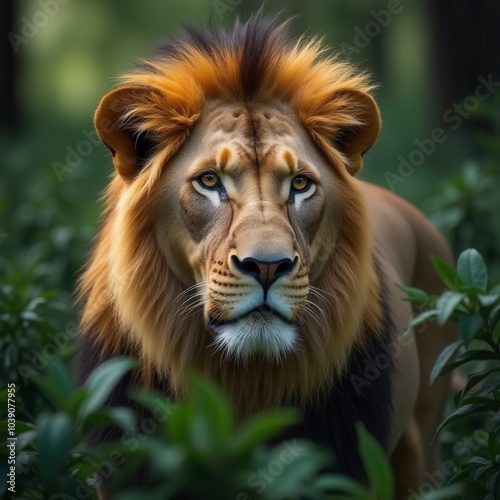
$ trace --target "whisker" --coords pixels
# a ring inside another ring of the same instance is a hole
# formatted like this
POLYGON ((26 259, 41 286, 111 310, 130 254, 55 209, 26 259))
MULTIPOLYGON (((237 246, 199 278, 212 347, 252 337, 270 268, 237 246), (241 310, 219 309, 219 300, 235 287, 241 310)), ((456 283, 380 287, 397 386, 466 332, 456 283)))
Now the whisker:
POLYGON ((304 311, 303 318, 309 318, 314 321, 319 328, 323 331, 327 330, 329 322, 327 317, 324 311, 315 303, 310 301, 306 301, 307 306, 304 311), (317 315, 312 309, 311 306, 315 306, 317 310, 319 310, 321 314, 321 322, 317 315))
POLYGON ((313 306, 319 311, 325 320, 326 321, 327 321, 327 317, 325 312, 319 305, 314 302, 310 300, 307 299, 305 300, 306 304, 313 306))
MULTIPOLYGON (((320 329, 323 329, 325 325, 322 325, 318 318, 317 317, 310 309, 306 308, 304 311, 303 315, 303 319, 309 318, 313 320, 317 325, 320 329)), ((303 326, 305 326, 305 321, 302 321, 303 326)))
POLYGON ((309 285, 309 290, 313 292, 318 296, 322 296, 323 297, 326 295, 330 296, 331 298, 336 299, 335 295, 331 293, 312 285, 309 285))
POLYGON ((208 281, 203 281, 192 285, 179 294, 174 300, 173 303, 174 303, 180 299, 186 294, 197 289, 198 288, 204 288, 208 285, 208 281))
POLYGON ((311 289, 310 291, 312 292, 311 295, 321 301, 322 305, 323 305, 331 312, 333 312, 334 305, 333 305, 332 301, 328 300, 325 296, 322 295, 321 290, 317 289, 311 289))
POLYGON ((180 305, 174 315, 174 325, 177 325, 191 317, 197 312, 198 308, 203 307, 205 303, 207 281, 203 281, 189 287, 177 296, 175 300, 172 303, 178 302, 181 298, 185 298, 180 305))

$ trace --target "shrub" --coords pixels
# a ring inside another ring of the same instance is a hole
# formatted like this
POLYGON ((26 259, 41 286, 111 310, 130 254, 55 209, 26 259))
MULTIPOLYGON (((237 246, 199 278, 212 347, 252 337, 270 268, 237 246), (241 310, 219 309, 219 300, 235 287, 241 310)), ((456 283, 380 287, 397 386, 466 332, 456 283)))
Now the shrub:
MULTIPOLYGON (((365 487, 346 477, 320 473, 330 461, 329 454, 313 443, 295 440, 282 442, 268 447, 264 443, 296 420, 296 412, 287 409, 258 415, 239 426, 235 426, 233 413, 227 401, 215 386, 199 377, 192 377, 190 400, 178 405, 171 404, 162 394, 135 390, 133 395, 149 412, 148 416, 135 414, 129 408, 105 408, 104 403, 117 382, 135 364, 131 359, 115 358, 100 365, 90 376, 84 387, 73 387, 67 368, 59 361, 50 362, 45 376, 37 378, 36 384, 49 400, 53 410, 43 412, 37 416, 34 423, 16 421, 17 445, 16 497, 28 499, 96 498, 96 480, 106 479, 116 500, 139 500, 145 498, 164 500, 179 498, 250 499, 256 496, 263 499, 306 499, 349 498, 361 500, 383 500, 392 496, 392 479, 388 462, 379 444, 362 427, 358 427, 359 443, 371 488, 365 487), (88 431, 106 429, 110 426, 118 427, 125 432, 120 440, 89 449, 82 444, 83 437, 88 431), (151 485, 146 489, 130 490, 126 480, 146 463, 151 467, 151 485), (333 490, 339 493, 335 496, 329 495, 333 490)), ((7 390, 0 393, 0 404, 6 405, 7 390)), ((8 430, 8 422, 1 422, 2 433, 8 430)))
POLYGON ((469 368, 466 385, 454 396, 454 409, 438 427, 437 433, 450 424, 465 418, 471 423, 477 416, 483 425, 458 438, 463 446, 453 448, 458 451, 452 457, 454 474, 446 480, 449 486, 463 485, 464 493, 458 489, 448 490, 447 498, 482 498, 493 500, 500 497, 500 283, 489 280, 486 265, 481 255, 475 249, 469 249, 460 254, 455 271, 437 257, 432 259, 434 267, 447 289, 439 296, 429 295, 422 290, 406 287, 401 287, 412 302, 423 309, 408 325, 406 332, 430 320, 443 324, 449 320, 459 323, 460 339, 445 348, 436 362, 431 374, 431 383, 438 377, 458 368, 469 368))

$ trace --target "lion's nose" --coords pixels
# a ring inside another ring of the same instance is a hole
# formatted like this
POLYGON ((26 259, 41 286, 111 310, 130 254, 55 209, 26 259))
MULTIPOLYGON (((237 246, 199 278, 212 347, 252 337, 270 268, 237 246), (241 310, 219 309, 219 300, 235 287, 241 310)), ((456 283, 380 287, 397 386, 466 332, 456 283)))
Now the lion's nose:
POLYGON ((279 278, 292 272, 298 263, 298 256, 293 259, 285 258, 278 260, 269 261, 259 260, 251 257, 247 257, 241 260, 236 256, 232 256, 233 263, 238 270, 243 274, 249 275, 255 278, 261 285, 265 292, 279 278))

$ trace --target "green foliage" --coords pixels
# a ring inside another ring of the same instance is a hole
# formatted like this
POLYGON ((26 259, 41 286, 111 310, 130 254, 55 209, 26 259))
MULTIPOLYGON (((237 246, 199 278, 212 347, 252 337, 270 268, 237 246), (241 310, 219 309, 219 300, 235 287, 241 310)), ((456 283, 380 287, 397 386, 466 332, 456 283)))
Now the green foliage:
MULTIPOLYGON (((135 468, 139 458, 141 464, 150 463, 152 468, 152 485, 148 490, 132 491, 122 485, 117 488, 117 498, 125 500, 144 498, 145 493, 150 498, 165 499, 172 498, 181 493, 191 498, 234 498, 238 496, 251 498, 257 487, 262 498, 297 498, 301 494, 311 499, 310 481, 328 461, 328 456, 311 443, 292 440, 269 447, 263 446, 263 441, 273 437, 287 426, 296 421, 295 411, 287 410, 260 415, 235 428, 234 416, 228 403, 217 388, 207 381, 197 377, 192 377, 189 400, 179 405, 171 405, 167 412, 161 412, 156 432, 147 439, 139 437, 137 449, 122 443, 118 449, 125 458, 125 466, 135 468)), ((164 405, 164 395, 152 393, 135 394, 153 415, 158 415, 159 404, 164 405)))
POLYGON ((358 446, 364 466, 365 471, 371 488, 366 488, 349 478, 340 475, 320 477, 316 482, 316 487, 319 488, 336 492, 327 498, 333 500, 347 499, 358 500, 382 500, 393 498, 393 480, 392 473, 389 462, 381 446, 366 430, 362 425, 357 424, 358 446))
MULTIPOLYGON (((117 500, 138 500, 145 497, 165 500, 183 494, 190 498, 252 498, 256 495, 264 499, 329 499, 333 489, 344 498, 375 500, 389 498, 392 493, 392 478, 388 462, 378 442, 362 427, 358 428, 360 450, 371 488, 367 488, 345 477, 319 473, 331 460, 326 452, 310 442, 297 440, 277 441, 271 447, 264 444, 298 419, 294 410, 283 410, 260 414, 236 427, 231 407, 216 386, 200 377, 192 377, 190 396, 187 401, 179 405, 172 404, 162 394, 135 389, 132 394, 145 410, 136 414, 127 408, 105 408, 105 401, 121 377, 134 366, 134 361, 117 357, 99 365, 82 388, 72 386, 67 368, 59 361, 50 361, 45 375, 38 378, 36 384, 48 399, 51 409, 38 415, 35 423, 17 421, 17 494, 27 499, 55 499, 84 492, 88 498, 95 498, 95 482, 98 477, 105 478, 117 500), (90 431, 103 431, 113 425, 123 430, 123 437, 92 450, 82 444, 84 435, 90 431), (148 489, 132 490, 127 479, 147 463, 151 470, 151 485, 148 489)), ((1 404, 6 404, 6 390, 1 395, 1 404)), ((7 431, 7 422, 2 422, 2 431, 7 431)))
POLYGON ((463 164, 461 171, 440 185, 436 196, 428 201, 426 209, 434 223, 445 233, 456 254, 473 245, 485 258, 496 273, 500 272, 500 260, 498 252, 498 243, 500 239, 500 226, 497 222, 500 211, 500 199, 498 195, 500 188, 500 178, 497 165, 488 166, 480 164, 476 161, 468 161, 463 164))
POLYGON ((431 382, 455 369, 473 366, 473 370, 467 374, 467 383, 454 397, 455 408, 439 425, 437 433, 454 422, 464 419, 480 418, 483 423, 481 427, 473 431, 476 438, 472 452, 453 456, 454 474, 447 480, 449 488, 446 492, 446 498, 464 498, 457 488, 463 483, 467 490, 466 498, 486 498, 492 500, 500 496, 500 288, 499 283, 490 280, 484 259, 476 249, 468 249, 459 255, 456 271, 435 256, 432 260, 435 269, 447 288, 440 296, 430 296, 419 290, 402 287, 410 301, 421 307, 426 307, 410 322, 409 329, 433 319, 442 324, 450 320, 459 323, 460 339, 445 348, 437 360, 431 374, 431 382))
MULTIPOLYGON (((124 408, 114 409, 103 408, 103 404, 118 381, 134 364, 130 359, 115 358, 100 365, 82 388, 73 387, 68 369, 60 360, 49 361, 46 374, 37 378, 35 382, 48 401, 49 408, 35 417, 35 422, 24 422, 16 417, 16 476, 16 495, 26 499, 53 498, 62 494, 74 494, 77 489, 85 485, 96 465, 96 460, 101 456, 98 450, 94 451, 82 446, 83 437, 87 432, 115 425, 126 430, 135 424, 135 415, 129 410, 124 408)), ((2 393, 2 407, 7 407, 6 394, 2 393)), ((2 422, 2 431, 7 431, 7 422, 2 422)), ((6 447, 2 445, 2 454, 8 453, 6 447)), ((2 457, 2 465, 7 463, 6 457, 2 457)), ((19 403, 17 393, 15 402, 19 403)))
POLYGON ((57 293, 53 291, 45 291, 39 282, 43 280, 43 268, 35 262, 25 269, 14 267, 7 269, 6 262, 0 259, 0 276, 5 277, 0 284, 0 367, 0 387, 6 387, 8 383, 18 384, 18 396, 23 403, 17 410, 31 415, 35 414, 45 407, 45 403, 33 384, 33 380, 45 369, 49 360, 54 358, 69 359, 73 349, 74 327, 63 305, 57 301, 57 293), (61 330, 59 325, 64 325, 61 330))

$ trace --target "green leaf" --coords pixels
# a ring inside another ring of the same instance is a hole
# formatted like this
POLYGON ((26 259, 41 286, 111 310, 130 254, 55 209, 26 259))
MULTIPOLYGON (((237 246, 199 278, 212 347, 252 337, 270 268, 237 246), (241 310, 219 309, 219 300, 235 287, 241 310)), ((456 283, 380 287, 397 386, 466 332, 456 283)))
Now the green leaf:
POLYGON ((360 484, 348 477, 339 475, 329 475, 325 476, 321 476, 315 481, 313 486, 315 490, 319 490, 323 492, 334 491, 347 494, 356 499, 361 500, 373 500, 372 495, 360 484))
POLYGON ((97 367, 91 374, 85 384, 85 386, 89 391, 87 396, 79 408, 78 417, 84 419, 93 412, 102 407, 114 388, 123 376, 137 364, 134 360, 127 358, 118 358, 118 357, 106 361, 97 367))
POLYGON ((135 426, 136 422, 136 415, 130 408, 122 407, 114 407, 96 411, 94 411, 85 418, 81 431, 84 434, 89 431, 96 428, 100 429, 111 426, 117 426, 125 430, 129 430, 135 426))
POLYGON ((83 405, 88 395, 88 389, 81 387, 76 389, 68 400, 65 405, 65 410, 75 419, 80 411, 81 406, 83 405))
POLYGON ((467 347, 474 338, 479 331, 482 326, 484 322, 483 317, 479 314, 461 314, 459 319, 460 335, 464 342, 466 347, 467 347))
POLYGON ((186 447, 198 458, 206 459, 207 456, 214 456, 218 454, 225 448, 227 439, 230 435, 233 427, 233 417, 231 409, 227 401, 214 384, 193 374, 190 380, 190 389, 189 400, 178 407, 168 420, 166 425, 169 436, 186 447))
POLYGON ((467 459, 467 462, 471 464, 487 466, 490 467, 492 464, 491 460, 489 460, 483 457, 479 456, 474 456, 467 459))
POLYGON ((485 372, 470 374, 468 377, 467 383, 463 389, 457 393, 455 403, 457 406, 461 405, 464 397, 474 388, 484 380, 493 374, 500 372, 500 367, 496 367, 498 368, 493 368, 485 372))
POLYGON ((64 410, 67 401, 58 389, 58 387, 54 385, 52 380, 47 377, 39 376, 32 379, 34 384, 40 391, 48 400, 56 410, 64 410))
POLYGON ((363 463, 367 476, 369 482, 376 492, 376 497, 381 500, 389 499, 393 498, 393 478, 389 462, 381 445, 366 429, 363 425, 358 423, 356 426, 358 435, 358 444, 363 463))
POLYGON ((490 294, 494 294, 499 295, 500 293, 500 279, 496 279, 490 288, 489 291, 490 294))
POLYGON ((437 309, 432 309, 423 312, 411 320, 400 335, 401 338, 407 335, 417 326, 437 317, 437 309))
POLYGON ((487 397, 482 396, 478 395, 471 395, 464 399, 463 405, 480 405, 491 408, 495 410, 500 408, 500 401, 496 401, 487 397))
POLYGON ((447 500, 458 499, 462 500, 466 497, 463 496, 464 492, 464 488, 463 484, 459 483, 457 484, 453 484, 437 489, 433 489, 429 492, 426 491, 425 500, 447 500))
POLYGON ((167 446, 152 455, 154 466, 161 474, 175 474, 179 473, 182 474, 182 466, 185 465, 185 451, 179 446, 167 446))
POLYGON ((483 413, 489 409, 489 407, 481 405, 472 404, 470 405, 465 405, 460 407, 449 415, 447 417, 438 427, 435 434, 434 439, 438 435, 442 428, 454 421, 465 416, 478 413, 483 413))
POLYGON ((211 439, 220 444, 230 436, 234 423, 233 413, 228 401, 221 391, 214 383, 195 374, 192 374, 190 382, 190 399, 195 415, 203 416, 207 425, 211 439))
POLYGON ((49 361, 47 368, 48 379, 58 391, 62 398, 66 401, 72 394, 75 388, 72 381, 72 377, 68 369, 61 360, 58 359, 49 361))
MULTIPOLYGON (((460 464, 460 466, 455 468, 458 470, 448 479, 448 484, 453 484, 458 482, 467 481, 475 469, 475 466, 467 464, 467 462, 460 464)), ((464 500, 462 496, 459 500, 464 500)))
POLYGON ((288 445, 299 456, 294 456, 292 461, 283 465, 283 469, 276 479, 268 485, 268 498, 276 499, 280 498, 287 499, 296 497, 297 493, 309 480, 315 476, 322 467, 324 467, 328 460, 328 455, 313 446, 312 448, 310 443, 293 440, 292 442, 285 442, 275 447, 269 457, 268 463, 281 463, 280 457, 288 445))
POLYGON ((495 468, 496 467, 492 465, 486 466, 485 465, 481 466, 472 459, 467 460, 472 464, 480 466, 474 471, 473 477, 474 481, 480 481, 482 476, 490 472, 494 472, 495 468))
POLYGON ((490 312, 488 319, 489 325, 489 327, 493 332, 500 321, 500 305, 496 307, 490 312))
POLYGON ((491 497, 486 499, 487 500, 495 500, 495 496, 494 495, 498 493, 500 490, 500 471, 498 471, 491 477, 489 483, 489 490, 495 493, 488 495, 491 497))
POLYGON ((465 284, 471 286, 476 287, 484 291, 486 290, 488 280, 487 269, 484 260, 477 250, 473 249, 468 249, 461 253, 458 259, 457 266, 457 270, 459 275, 465 284))
MULTIPOLYGON (((494 395, 494 393, 500 393, 500 378, 498 378, 484 383, 480 390, 474 395, 488 397, 491 395, 494 395)), ((497 408, 500 410, 500 400, 494 400, 497 408)))
POLYGON ((440 258, 435 256, 431 256, 431 261, 434 268, 438 275, 444 283, 449 289, 454 290, 458 287, 465 285, 461 278, 456 271, 440 258))
POLYGON ((191 424, 193 417, 193 413, 191 408, 185 404, 181 404, 170 417, 166 420, 165 425, 168 436, 172 442, 180 444, 184 447, 189 446, 191 439, 191 424))
POLYGON ((475 361, 490 360, 498 360, 497 355, 491 351, 476 349, 478 350, 470 350, 461 354, 455 361, 450 363, 443 367, 439 373, 439 375, 443 375, 448 373, 458 367, 467 363, 475 361))
POLYGON ((16 452, 19 457, 19 453, 27 447, 32 446, 33 442, 37 439, 38 435, 38 430, 33 430, 31 431, 23 432, 17 436, 16 447, 16 452))
POLYGON ((146 391, 142 388, 137 387, 133 387, 129 392, 130 397, 139 403, 154 414, 161 414, 162 418, 165 415, 165 419, 173 413, 179 405, 174 403, 163 393, 159 391, 151 390, 146 391))
POLYGON ((439 298, 436 304, 436 308, 438 312, 437 319, 438 324, 443 325, 450 317, 455 310, 455 309, 462 301, 465 298, 465 294, 451 291, 445 291, 439 298))
POLYGON ((408 296, 407 300, 416 303, 423 304, 427 304, 432 300, 432 296, 422 290, 412 287, 396 284, 396 286, 408 296))
POLYGON ((287 427, 298 422, 298 414, 296 410, 288 409, 281 409, 278 411, 268 412, 258 414, 247 421, 237 430, 231 441, 231 447, 236 451, 240 453, 245 453, 270 438, 275 436, 281 431, 287 427))
MULTIPOLYGON (((16 420, 15 425, 15 430, 16 434, 20 434, 19 433, 31 431, 36 429, 36 428, 33 424, 16 420)), ((0 424, 0 431, 5 432, 9 429, 7 421, 1 421, 0 424)))
POLYGON ((477 297, 481 305, 481 306, 486 308, 491 306, 496 303, 500 299, 500 295, 494 294, 486 294, 488 295, 479 294, 478 297, 477 297))
MULTIPOLYGON (((488 438, 488 450, 490 454, 492 457, 496 457, 498 453, 498 450, 500 450, 500 428, 497 428, 495 432, 490 432, 488 438)), ((499 472, 500 474, 500 469, 499 472)))
POLYGON ((57 481, 68 461, 73 439, 72 430, 72 423, 68 414, 60 412, 53 414, 41 414, 37 420, 38 428, 39 473, 40 471, 40 478, 45 488, 50 492, 57 491, 57 481))
POLYGON ((438 357, 434 366, 431 372, 430 379, 430 383, 432 384, 440 374, 444 366, 453 356, 456 352, 463 344, 463 340, 458 340, 447 346, 441 353, 438 357))

